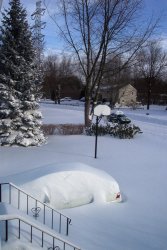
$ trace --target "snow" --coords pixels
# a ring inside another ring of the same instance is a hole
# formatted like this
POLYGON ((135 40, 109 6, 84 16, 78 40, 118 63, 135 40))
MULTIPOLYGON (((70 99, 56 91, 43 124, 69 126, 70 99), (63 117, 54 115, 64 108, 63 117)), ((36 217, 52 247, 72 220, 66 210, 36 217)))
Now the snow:
MULTIPOLYGON (((3 250, 12 250, 10 249, 15 250, 30 250, 32 248, 31 243, 27 243, 27 241, 22 240, 24 241, 13 240, 9 240, 9 243, 2 247, 3 250)), ((34 247, 33 245, 33 250, 39 250, 39 247, 34 247)))
MULTIPOLYGON (((93 167, 90 172, 86 167, 85 172, 90 177, 92 173, 97 176, 96 171, 103 171, 107 180, 112 176, 118 182, 122 196, 122 202, 118 203, 106 202, 98 192, 94 202, 77 207, 64 209, 62 212, 72 219, 72 223, 68 239, 86 250, 139 250, 166 249, 167 241, 166 235, 167 229, 167 218, 166 213, 167 201, 166 197, 167 183, 166 179, 167 173, 167 159, 166 155, 167 141, 167 112, 164 107, 157 107, 151 106, 150 115, 146 116, 146 110, 135 110, 123 109, 125 115, 132 119, 133 123, 141 128, 144 134, 139 134, 133 139, 128 139, 122 140, 108 136, 98 138, 98 144, 97 159, 94 159, 94 150, 95 138, 83 135, 63 136, 48 136, 48 143, 39 147, 21 148, 23 147, 0 147, 0 182, 10 181, 23 187, 27 182, 35 185, 35 179, 39 180, 36 183, 38 186, 41 179, 44 183, 44 178, 51 177, 73 170, 77 175, 75 164, 82 163, 93 167), (65 169, 68 164, 69 168, 65 169)), ((71 123, 72 120, 75 123, 83 121, 83 108, 64 105, 42 104, 41 107, 42 113, 47 123, 57 123, 61 124, 64 122, 71 123)), ((64 189, 63 184, 59 183, 59 187, 64 189)), ((70 184, 74 184, 76 190, 75 182, 78 177, 70 184)), ((98 172, 98 178, 103 176, 98 172)), ((95 186, 96 191, 101 189, 95 186)), ((54 185, 56 185, 55 177, 54 179, 54 185)))
POLYGON ((66 105, 61 104, 59 105, 52 102, 49 102, 48 105, 41 103, 41 110, 43 117, 43 123, 46 124, 80 124, 84 123, 84 119, 83 108, 82 106, 73 106, 71 105, 70 107, 66 105), (75 113, 74 111, 75 109, 75 113))

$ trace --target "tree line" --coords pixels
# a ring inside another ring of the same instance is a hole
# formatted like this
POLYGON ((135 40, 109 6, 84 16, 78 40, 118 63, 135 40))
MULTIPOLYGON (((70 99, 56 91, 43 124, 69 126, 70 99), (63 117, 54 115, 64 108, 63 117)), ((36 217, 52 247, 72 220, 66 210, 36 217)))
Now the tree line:
MULTIPOLYGON (((147 105, 147 109, 149 109, 150 104, 165 104, 165 100, 167 99, 167 82, 166 74, 167 58, 167 53, 163 48, 161 42, 157 40, 149 40, 146 44, 137 51, 134 58, 124 66, 124 58, 120 56, 110 55, 107 59, 104 68, 103 76, 98 91, 94 91, 91 98, 95 101, 102 101, 101 93, 100 92, 103 87, 107 89, 111 94, 109 100, 112 107, 118 100, 118 90, 130 83, 138 90, 138 101, 139 101, 147 105)), ((85 96, 85 88, 84 77, 81 70, 79 70, 79 62, 73 61, 69 56, 65 54, 59 58, 57 55, 50 55, 45 58, 43 65, 44 78, 43 89, 44 97, 49 98, 55 101, 55 103, 60 103, 60 99, 66 96, 69 96, 75 99, 78 99, 85 96)))

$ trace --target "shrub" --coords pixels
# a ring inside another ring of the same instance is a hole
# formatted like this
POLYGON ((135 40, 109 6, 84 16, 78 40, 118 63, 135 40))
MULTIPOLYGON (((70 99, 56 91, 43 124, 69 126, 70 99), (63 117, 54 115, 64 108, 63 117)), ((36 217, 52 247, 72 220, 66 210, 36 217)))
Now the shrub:
POLYGON ((78 135, 83 134, 84 130, 84 125, 82 124, 45 124, 42 126, 44 134, 47 135, 78 135))
MULTIPOLYGON (((120 138, 121 139, 129 139, 133 138, 135 134, 140 133, 142 133, 139 127, 136 126, 132 124, 114 124, 110 125, 108 122, 106 125, 99 125, 98 128, 98 135, 102 136, 103 135, 108 135, 120 138)), ((91 126, 85 129, 85 133, 90 136, 95 135, 96 131, 96 124, 92 124, 91 126)))

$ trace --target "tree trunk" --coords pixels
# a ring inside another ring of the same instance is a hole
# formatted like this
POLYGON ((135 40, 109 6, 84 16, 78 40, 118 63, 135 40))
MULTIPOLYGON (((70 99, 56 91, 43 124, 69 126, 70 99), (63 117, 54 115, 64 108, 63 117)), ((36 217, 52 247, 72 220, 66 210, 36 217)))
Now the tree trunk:
POLYGON ((85 114, 84 112, 85 116, 85 127, 89 127, 91 125, 91 121, 89 117, 90 113, 90 106, 91 102, 89 96, 87 99, 85 96, 85 114))
POLYGON ((147 110, 149 110, 150 104, 151 90, 151 81, 148 82, 148 86, 147 99, 147 110))

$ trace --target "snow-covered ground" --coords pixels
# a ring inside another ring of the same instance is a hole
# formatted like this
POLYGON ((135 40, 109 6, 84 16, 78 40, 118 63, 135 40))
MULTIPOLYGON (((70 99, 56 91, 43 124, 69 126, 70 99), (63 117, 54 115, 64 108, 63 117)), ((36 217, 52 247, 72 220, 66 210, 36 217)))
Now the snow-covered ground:
MULTIPOLYGON (((143 132, 131 140, 127 139, 123 140, 111 137, 98 137, 98 158, 94 160, 94 142, 95 138, 83 135, 71 136, 52 136, 48 137, 48 143, 40 147, 23 148, 19 147, 0 147, 0 182, 10 181, 16 184, 24 186, 24 182, 33 181, 39 176, 45 176, 51 173, 60 172, 66 163, 71 164, 71 169, 78 164, 83 163, 95 168, 95 171, 104 171, 118 182, 122 195, 122 203, 117 203, 107 202, 103 199, 98 199, 98 202, 92 202, 85 205, 73 208, 63 209, 63 213, 72 218, 72 226, 70 226, 70 231, 69 240, 86 250, 158 250, 167 250, 167 218, 166 214, 167 202, 166 194, 167 186, 166 175, 167 177, 167 158, 166 154, 167 144, 167 112, 164 107, 157 107, 151 106, 150 115, 146 115, 146 110, 134 110, 124 109, 124 113, 128 115, 136 125, 139 125, 143 132)), ((84 118, 83 113, 83 106, 73 106, 49 104, 42 103, 41 108, 44 118, 44 123, 83 123, 84 118)), ((97 187, 95 182, 95 188, 99 193, 102 188, 97 187)), ((77 181, 73 186, 77 193, 77 181)), ((61 183, 59 187, 61 190, 61 183)))

